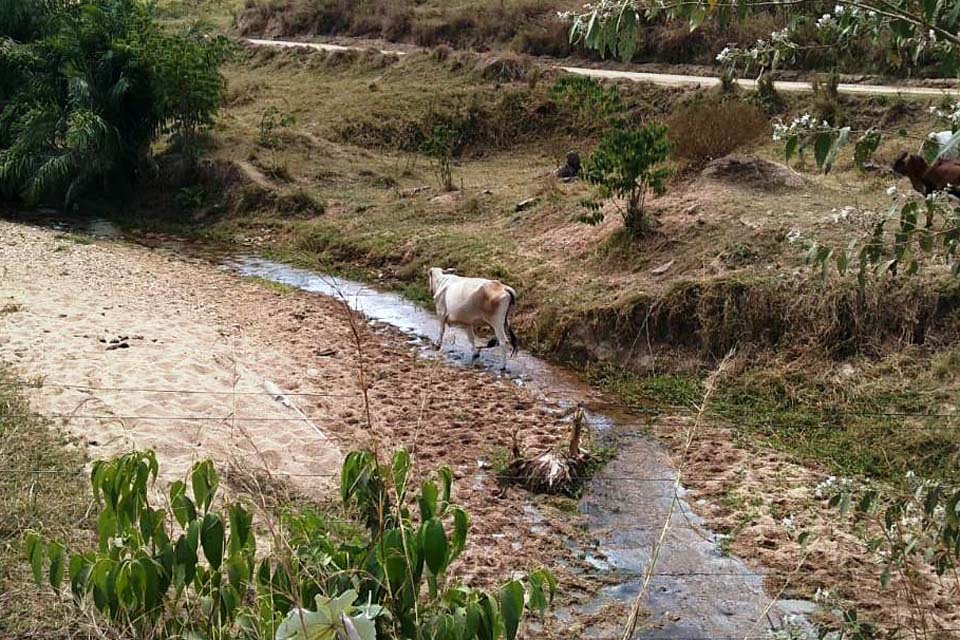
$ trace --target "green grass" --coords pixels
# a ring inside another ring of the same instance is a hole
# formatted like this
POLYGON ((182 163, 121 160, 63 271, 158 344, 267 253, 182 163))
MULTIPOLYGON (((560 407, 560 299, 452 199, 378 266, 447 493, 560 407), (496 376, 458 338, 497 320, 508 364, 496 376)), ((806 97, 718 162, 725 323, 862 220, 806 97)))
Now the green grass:
POLYGON ((951 481, 960 480, 957 464, 960 447, 960 423, 940 409, 949 392, 931 377, 918 371, 915 378, 896 386, 892 377, 873 380, 867 383, 824 381, 808 370, 800 374, 784 375, 777 371, 759 368, 720 386, 710 412, 732 425, 744 443, 770 447, 790 453, 801 460, 823 464, 838 475, 865 476, 896 484, 901 483, 909 470, 923 477, 951 481))
POLYGON ((702 381, 695 376, 685 375, 667 375, 641 376, 622 367, 601 364, 589 367, 585 371, 586 378, 593 384, 617 396, 632 410, 644 413, 667 413, 694 409, 704 395, 702 381))
POLYGON ((93 240, 90 238, 82 235, 70 233, 58 233, 53 237, 58 240, 78 245, 88 245, 93 244, 93 240))
POLYGON ((24 558, 21 545, 22 536, 29 530, 41 531, 47 536, 74 542, 81 540, 93 544, 91 516, 86 512, 90 499, 85 487, 84 457, 80 449, 49 423, 30 414, 30 409, 11 373, 0 367, 0 468, 4 469, 0 476, 0 595, 0 637, 52 637, 77 627, 78 621, 53 604, 57 601, 49 591, 39 591, 34 584, 29 567, 24 558), (36 473, 37 470, 64 470, 68 473, 36 473))
POLYGON ((279 295, 288 295, 298 290, 291 285, 280 283, 257 276, 245 276, 244 279, 279 295))
MULTIPOLYGON (((723 377, 708 406, 704 427, 729 426, 743 447, 770 448, 790 454, 798 461, 824 467, 836 475, 869 477, 896 485, 902 483, 908 470, 923 477, 953 482, 960 481, 960 415, 952 416, 944 408, 955 394, 956 379, 944 381, 943 366, 926 367, 926 357, 911 360, 892 356, 888 362, 879 364, 849 380, 837 381, 836 376, 824 377, 823 372, 836 373, 828 363, 785 374, 773 364, 758 363, 743 372, 723 377), (905 368, 901 377, 884 368, 905 368)), ((634 411, 647 414, 693 414, 703 395, 703 379, 692 375, 642 376, 619 367, 598 365, 585 369, 587 380, 614 395, 634 411)), ((938 354, 934 360, 955 362, 952 356, 938 354)))

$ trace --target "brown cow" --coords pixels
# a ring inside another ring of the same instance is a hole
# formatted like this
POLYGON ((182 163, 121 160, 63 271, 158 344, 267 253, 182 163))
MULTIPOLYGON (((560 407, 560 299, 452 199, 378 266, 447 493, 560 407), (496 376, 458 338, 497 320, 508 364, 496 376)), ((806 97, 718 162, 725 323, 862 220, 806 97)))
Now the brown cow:
POLYGON ((893 165, 893 172, 909 178, 914 189, 925 196, 938 191, 946 191, 960 198, 960 161, 941 158, 931 166, 921 157, 915 154, 909 154, 905 151, 898 155, 893 165))

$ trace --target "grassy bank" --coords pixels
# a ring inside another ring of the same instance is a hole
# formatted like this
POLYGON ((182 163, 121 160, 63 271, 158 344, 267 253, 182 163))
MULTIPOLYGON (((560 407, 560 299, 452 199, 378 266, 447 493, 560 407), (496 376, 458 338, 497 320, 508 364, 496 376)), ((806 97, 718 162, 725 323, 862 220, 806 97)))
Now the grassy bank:
POLYGON ((4 637, 83 637, 96 635, 92 630, 84 629, 81 621, 47 590, 38 590, 34 585, 29 565, 24 556, 21 544, 22 536, 29 530, 41 532, 48 536, 72 542, 93 543, 93 521, 88 511, 91 498, 86 489, 83 451, 43 418, 32 414, 18 382, 10 370, 0 368, 0 468, 4 469, 0 476, 0 595, 0 634, 4 637), (46 473, 58 470, 64 473, 46 473))
MULTIPOLYGON (((747 356, 736 360, 730 374, 723 378, 706 411, 705 428, 729 427, 744 447, 770 448, 790 454, 796 459, 835 475, 873 477, 894 485, 902 485, 909 470, 923 477, 954 482, 960 480, 957 466, 960 438, 955 402, 960 376, 957 349, 932 350, 909 348, 882 358, 852 358, 839 362, 808 357, 792 361, 772 356, 760 359, 747 356)), ((640 376, 622 368, 610 366, 591 366, 585 373, 594 384, 617 395, 635 410, 650 415, 694 414, 703 391, 703 379, 695 375, 640 376)))

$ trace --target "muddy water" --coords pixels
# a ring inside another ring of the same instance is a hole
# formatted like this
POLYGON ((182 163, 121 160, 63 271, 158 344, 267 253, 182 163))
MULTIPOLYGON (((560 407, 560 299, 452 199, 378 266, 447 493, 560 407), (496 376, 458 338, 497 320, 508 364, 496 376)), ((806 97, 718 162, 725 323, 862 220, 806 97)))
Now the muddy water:
MULTIPOLYGON (((188 259, 214 260, 227 270, 246 276, 255 276, 317 294, 341 298, 372 321, 388 324, 409 335, 411 343, 426 357, 441 357, 454 365, 487 369, 491 375, 503 375, 559 407, 584 406, 592 430, 617 443, 617 455, 590 483, 580 504, 596 548, 577 550, 593 569, 595 578, 607 585, 593 601, 556 614, 563 618, 593 619, 599 621, 579 637, 617 640, 622 617, 604 614, 607 604, 631 605, 639 592, 652 551, 671 506, 676 475, 667 451, 642 433, 644 425, 612 399, 597 392, 568 371, 522 351, 509 362, 506 374, 499 374, 499 351, 485 350, 478 362, 473 361, 464 335, 458 330, 447 331, 447 342, 439 355, 432 347, 440 326, 434 314, 393 293, 380 291, 363 284, 295 268, 253 256, 227 255, 195 243, 123 235, 106 220, 72 222, 41 220, 45 227, 107 239, 125 238, 188 259)), ((635 638, 690 640, 730 640, 764 637, 768 628, 781 626, 785 616, 810 612, 810 604, 801 601, 772 601, 762 584, 763 576, 721 552, 716 540, 681 498, 672 517, 645 603, 649 616, 642 621, 635 638)))

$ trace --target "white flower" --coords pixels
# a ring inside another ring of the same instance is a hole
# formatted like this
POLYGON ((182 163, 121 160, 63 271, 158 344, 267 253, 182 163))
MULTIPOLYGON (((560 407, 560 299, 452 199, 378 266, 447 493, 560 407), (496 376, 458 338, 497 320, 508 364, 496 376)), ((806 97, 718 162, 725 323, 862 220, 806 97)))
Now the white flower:
POLYGON ((772 42, 776 44, 788 44, 790 40, 790 29, 788 28, 781 29, 783 30, 772 32, 770 35, 772 42))
POLYGON ((725 47, 716 57, 716 61, 720 63, 725 63, 730 56, 731 52, 731 47, 725 47))
POLYGON ((786 240, 791 244, 796 242, 801 239, 802 235, 800 230, 797 228, 792 228, 786 236, 786 240))
POLYGON ((828 13, 826 13, 817 20, 816 24, 817 28, 822 29, 833 27, 836 24, 834 18, 828 13))
POLYGON ((932 42, 936 42, 936 34, 934 30, 930 29, 928 33, 929 40, 932 42))
POLYGON ((791 517, 784 517, 781 522, 781 526, 788 532, 792 532, 795 531, 795 523, 791 517))
POLYGON ((898 189, 896 185, 891 185, 893 186, 888 187, 886 191, 887 195, 891 197, 895 196, 898 192, 898 189))
POLYGON ((833 601, 834 597, 833 593, 828 589, 824 588, 818 588, 814 595, 814 602, 821 605, 830 603, 833 601))

